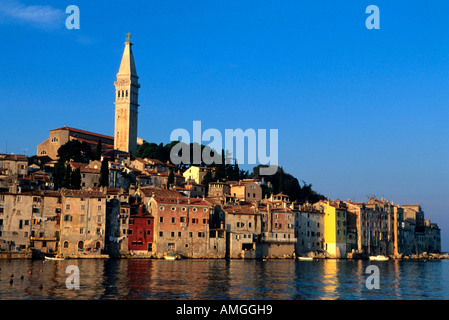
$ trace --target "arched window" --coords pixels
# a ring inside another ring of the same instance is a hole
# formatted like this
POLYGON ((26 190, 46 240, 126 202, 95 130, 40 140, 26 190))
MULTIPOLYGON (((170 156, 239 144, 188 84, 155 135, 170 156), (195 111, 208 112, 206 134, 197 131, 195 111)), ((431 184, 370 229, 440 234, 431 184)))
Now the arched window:
POLYGON ((67 242, 66 240, 63 244, 64 249, 65 248, 68 248, 69 246, 68 240, 67 242))
POLYGON ((117 97, 120 98, 120 91, 117 91, 117 97))
POLYGON ((42 150, 40 154, 42 155, 46 155, 48 153, 44 150, 42 150))
POLYGON ((83 249, 84 247, 84 242, 83 241, 79 241, 78 243, 78 247, 79 249, 83 249))
POLYGON ((101 247, 101 243, 100 242, 96 242, 95 248, 98 249, 102 248, 101 247))
POLYGON ((58 138, 57 137, 53 137, 51 141, 52 142, 58 142, 58 138))

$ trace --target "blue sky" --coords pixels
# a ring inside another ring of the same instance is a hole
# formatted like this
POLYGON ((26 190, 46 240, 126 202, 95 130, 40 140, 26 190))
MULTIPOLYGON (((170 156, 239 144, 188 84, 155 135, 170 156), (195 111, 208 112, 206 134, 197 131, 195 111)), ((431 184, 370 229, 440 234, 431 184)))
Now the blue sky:
POLYGON ((313 185, 315 189, 329 197, 362 201, 370 194, 400 203, 421 203, 427 217, 438 223, 443 230, 443 249, 448 250, 447 241, 449 197, 449 108, 449 3, 443 0, 425 1, 363 1, 359 0, 297 1, 87 1, 1 0, 0 5, 0 30, 2 36, 0 91, 0 152, 10 152, 34 155, 38 144, 48 137, 48 130, 66 125, 113 136, 114 106, 114 81, 120 62, 125 34, 132 32, 133 49, 141 84, 138 135, 148 141, 168 143, 172 130, 183 127, 191 132, 193 120, 201 120, 203 129, 279 129, 279 161, 286 171, 313 185), (65 29, 66 7, 75 3, 80 9, 80 30, 65 29), (380 8, 380 30, 369 30, 365 27, 366 7, 373 4, 380 8))

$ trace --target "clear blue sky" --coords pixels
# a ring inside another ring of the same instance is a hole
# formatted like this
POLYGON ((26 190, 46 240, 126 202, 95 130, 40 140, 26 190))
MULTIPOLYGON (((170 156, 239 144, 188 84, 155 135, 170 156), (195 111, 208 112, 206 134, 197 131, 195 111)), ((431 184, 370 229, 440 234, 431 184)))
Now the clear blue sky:
POLYGON ((427 217, 438 223, 443 230, 443 249, 448 250, 447 242, 449 230, 449 111, 449 2, 444 0, 424 1, 337 0, 329 1, 262 1, 258 0, 198 1, 87 1, 1 0, 0 5, 0 31, 2 35, 0 90, 0 152, 5 152, 7 142, 9 152, 34 155, 38 144, 48 137, 48 130, 66 125, 113 136, 114 116, 114 81, 120 62, 125 34, 130 31, 141 86, 138 135, 148 141, 168 143, 172 129, 181 128, 192 130, 192 121, 201 119, 203 128, 279 129, 279 161, 286 171, 309 183, 319 192, 331 198, 366 200, 367 195, 376 195, 400 203, 421 203, 427 217), (80 9, 80 30, 65 29, 65 7, 75 3, 80 9), (369 30, 365 27, 366 7, 373 4, 380 8, 380 30, 369 30))

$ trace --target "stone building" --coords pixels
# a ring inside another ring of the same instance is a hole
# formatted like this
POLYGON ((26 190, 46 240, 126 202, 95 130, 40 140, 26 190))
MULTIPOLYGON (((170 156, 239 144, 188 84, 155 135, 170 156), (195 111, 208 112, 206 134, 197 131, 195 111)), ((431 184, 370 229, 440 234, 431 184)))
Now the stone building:
POLYGON ((37 146, 37 156, 47 156, 53 160, 57 160, 57 152, 60 147, 69 141, 74 140, 78 140, 81 142, 87 142, 91 147, 95 151, 100 140, 103 148, 111 150, 114 146, 114 138, 106 135, 91 132, 83 130, 65 126, 57 129, 50 130, 49 134, 49 138, 44 141, 37 146))
POLYGON ((295 236, 295 213, 291 208, 287 206, 287 202, 277 203, 267 202, 265 206, 259 206, 258 208, 262 218, 262 224, 260 242, 259 256, 265 257, 266 256, 280 257, 289 256, 291 257, 295 251, 295 247, 297 240, 295 236))
POLYGON ((130 202, 129 192, 122 188, 97 188, 106 194, 106 216, 105 239, 105 251, 111 257, 117 257, 126 256, 128 253, 128 240, 129 218, 132 212, 130 202))
POLYGON ((95 191, 73 190, 62 189, 61 194, 62 206, 60 224, 60 251, 63 255, 76 257, 82 255, 98 255, 102 253, 105 245, 106 207, 106 196, 103 192, 95 191))
POLYGON ((256 258, 260 256, 256 251, 258 242, 260 239, 262 228, 262 215, 257 209, 255 205, 245 204, 228 204, 221 207, 225 217, 224 217, 226 233, 226 257, 231 258, 256 258))
POLYGON ((210 197, 222 196, 226 195, 230 195, 230 192, 231 188, 229 184, 225 182, 220 182, 216 181, 218 182, 210 182, 208 186, 208 192, 207 196, 210 197))
POLYGON ((28 173, 28 160, 25 155, 9 154, 0 154, 0 176, 12 176, 17 178, 21 177, 25 177, 28 173))
POLYGON ((307 255, 311 252, 318 253, 324 251, 324 212, 315 209, 310 205, 305 205, 294 208, 295 218, 295 236, 297 240, 295 248, 296 255, 307 255))
POLYGON ((261 201, 262 199, 262 190, 259 184, 255 182, 242 180, 237 183, 238 184, 231 185, 231 189, 230 192, 232 196, 241 201, 261 201))
POLYGON ((224 256, 224 253, 218 251, 224 246, 216 244, 217 238, 210 239, 209 219, 214 212, 212 204, 204 199, 196 198, 168 197, 164 197, 152 196, 148 203, 149 212, 154 218, 154 236, 153 251, 159 255, 172 252, 180 254, 187 257, 194 258, 210 257, 217 258, 224 256))

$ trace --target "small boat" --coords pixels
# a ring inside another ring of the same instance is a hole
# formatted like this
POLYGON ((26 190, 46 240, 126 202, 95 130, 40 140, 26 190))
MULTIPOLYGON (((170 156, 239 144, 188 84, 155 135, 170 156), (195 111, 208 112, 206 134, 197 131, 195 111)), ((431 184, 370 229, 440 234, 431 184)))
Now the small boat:
POLYGON ((382 255, 378 255, 376 256, 371 256, 370 255, 369 260, 380 261, 385 261, 389 260, 389 257, 382 255))
POLYGON ((45 259, 48 260, 65 260, 65 258, 61 257, 51 257, 45 256, 45 259))
POLYGON ((299 257, 296 259, 303 261, 311 261, 314 259, 311 257, 299 257))
POLYGON ((175 254, 168 254, 163 257, 167 260, 176 260, 180 259, 180 256, 175 254))

